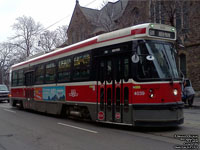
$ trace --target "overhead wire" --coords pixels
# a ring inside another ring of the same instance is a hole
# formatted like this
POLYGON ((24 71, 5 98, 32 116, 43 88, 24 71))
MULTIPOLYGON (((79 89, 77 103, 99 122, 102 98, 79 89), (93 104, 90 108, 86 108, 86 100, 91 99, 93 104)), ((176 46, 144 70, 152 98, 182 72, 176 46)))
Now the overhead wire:
MULTIPOLYGON (((71 15, 68 14, 68 15, 57 21, 47 27, 40 30, 39 33, 43 32, 50 28, 58 23, 71 16, 71 15)), ((90 2, 83 7, 85 7, 90 5, 96 1, 98 0, 94 0, 90 2)))

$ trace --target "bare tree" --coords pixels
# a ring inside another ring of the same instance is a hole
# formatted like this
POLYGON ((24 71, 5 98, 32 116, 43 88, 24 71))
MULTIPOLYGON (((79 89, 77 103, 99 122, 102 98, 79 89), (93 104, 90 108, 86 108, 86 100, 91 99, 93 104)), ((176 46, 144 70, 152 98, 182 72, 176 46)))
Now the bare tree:
POLYGON ((46 31, 41 34, 40 34, 38 46, 40 46, 42 50, 42 51, 47 52, 48 52, 54 49, 55 48, 55 44, 56 42, 57 36, 56 32, 52 31, 48 31, 48 30, 46 31))
POLYGON ((67 41, 67 26, 60 26, 62 27, 58 27, 56 30, 52 31, 47 30, 42 33, 39 37, 39 41, 38 46, 41 47, 42 51, 47 52, 51 51, 60 46, 67 41))
POLYGON ((68 40, 67 32, 68 26, 66 25, 65 25, 58 27, 55 31, 57 34, 57 36, 56 45, 54 46, 59 47, 60 46, 68 40))
POLYGON ((8 84, 9 74, 9 69, 11 66, 12 65, 15 63, 13 55, 14 48, 12 44, 6 43, 0 43, 0 83, 8 84))
POLYGON ((26 57, 30 56, 31 52, 32 53, 34 45, 36 41, 36 39, 38 32, 42 29, 42 25, 40 23, 36 23, 31 17, 21 16, 23 17, 19 17, 16 19, 16 23, 12 26, 15 31, 15 35, 10 39, 12 39, 12 43, 20 50, 27 55, 26 56, 26 57))

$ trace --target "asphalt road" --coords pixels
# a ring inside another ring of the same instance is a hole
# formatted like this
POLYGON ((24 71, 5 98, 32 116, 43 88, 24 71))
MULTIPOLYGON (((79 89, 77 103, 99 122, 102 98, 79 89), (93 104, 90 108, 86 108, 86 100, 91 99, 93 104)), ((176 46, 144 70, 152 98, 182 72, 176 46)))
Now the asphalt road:
MULTIPOLYGON (((64 119, 32 112, 28 111, 21 110, 13 108, 6 103, 0 103, 0 150, 162 150, 166 150, 175 149, 176 146, 185 146, 184 142, 189 139, 191 139, 192 135, 194 140, 199 140, 200 130, 200 118, 199 120, 200 109, 187 108, 183 111, 185 111, 185 124, 179 127, 175 128, 133 128, 125 126, 109 125, 69 119, 64 119), (180 139, 181 134, 182 135, 185 140, 180 139)), ((197 144, 194 141, 193 145, 197 144)), ((189 142, 190 145, 192 142, 189 142)))

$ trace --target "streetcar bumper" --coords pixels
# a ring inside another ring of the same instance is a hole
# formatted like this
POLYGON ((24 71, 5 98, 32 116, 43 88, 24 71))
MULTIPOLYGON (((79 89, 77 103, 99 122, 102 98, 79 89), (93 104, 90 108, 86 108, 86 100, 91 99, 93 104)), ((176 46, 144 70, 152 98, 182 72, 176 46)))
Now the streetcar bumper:
POLYGON ((176 126, 182 124, 183 124, 184 120, 183 113, 184 103, 182 102, 176 102, 178 103, 173 103, 155 104, 134 104, 133 107, 133 124, 136 126, 140 126, 157 127, 161 127, 176 126))

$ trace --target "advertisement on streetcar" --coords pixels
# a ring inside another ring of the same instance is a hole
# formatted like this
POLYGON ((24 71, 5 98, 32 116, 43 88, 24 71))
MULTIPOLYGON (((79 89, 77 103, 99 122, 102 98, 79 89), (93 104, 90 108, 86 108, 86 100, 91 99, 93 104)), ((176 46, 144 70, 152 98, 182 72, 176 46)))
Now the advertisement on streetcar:
POLYGON ((43 90, 43 100, 48 101, 65 101, 65 87, 44 87, 43 90))

